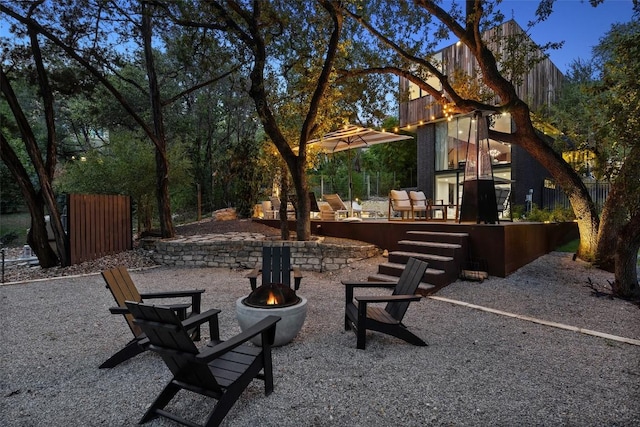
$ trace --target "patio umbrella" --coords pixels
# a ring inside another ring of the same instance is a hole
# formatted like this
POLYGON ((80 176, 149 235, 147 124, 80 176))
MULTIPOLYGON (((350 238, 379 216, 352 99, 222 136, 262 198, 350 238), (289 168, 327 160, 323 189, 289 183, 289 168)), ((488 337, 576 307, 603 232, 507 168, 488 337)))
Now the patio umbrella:
POLYGON ((351 162, 350 150, 357 148, 365 148, 373 145, 403 140, 412 139, 412 136, 394 134, 394 133, 378 131, 354 125, 347 125, 342 128, 328 133, 317 139, 308 141, 308 145, 313 145, 320 148, 323 152, 332 153, 348 150, 349 171, 348 169, 349 189, 350 213, 351 217, 353 213, 351 162))

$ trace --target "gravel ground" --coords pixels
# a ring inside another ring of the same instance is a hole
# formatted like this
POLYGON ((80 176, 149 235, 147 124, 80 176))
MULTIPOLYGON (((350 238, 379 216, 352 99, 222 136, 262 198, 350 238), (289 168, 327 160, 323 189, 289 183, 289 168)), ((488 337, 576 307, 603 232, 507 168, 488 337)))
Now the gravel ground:
MULTIPOLYGON (((404 323, 430 345, 418 348, 379 333, 369 333, 366 351, 355 349, 355 334, 343 330, 344 291, 339 280, 365 279, 384 259, 376 258, 355 263, 338 272, 306 273, 300 292, 310 303, 305 325, 293 342, 273 351, 275 391, 265 398, 260 380, 252 383, 226 417, 223 426, 484 426, 489 425, 506 426, 635 426, 640 424, 640 346, 555 328, 432 299, 411 304, 404 323)), ((132 338, 122 318, 108 314, 113 301, 99 274, 0 286, 0 300, 4 306, 0 356, 1 426, 134 426, 171 375, 159 356, 148 351, 112 369, 99 370, 97 366, 132 338)), ((481 283, 459 281, 441 290, 439 296, 639 340, 640 311, 636 305, 621 300, 595 296, 587 281, 604 290, 612 275, 571 260, 571 254, 549 253, 504 279, 494 277, 481 283)), ((225 339, 239 332, 234 312, 235 300, 249 292, 246 271, 222 269, 182 269, 159 267, 131 273, 141 291, 204 287, 203 308, 221 308, 221 333, 225 339)), ((210 400, 185 393, 178 398, 173 408, 201 420, 212 406, 210 400)), ((166 420, 153 420, 149 426, 176 425, 166 420)))

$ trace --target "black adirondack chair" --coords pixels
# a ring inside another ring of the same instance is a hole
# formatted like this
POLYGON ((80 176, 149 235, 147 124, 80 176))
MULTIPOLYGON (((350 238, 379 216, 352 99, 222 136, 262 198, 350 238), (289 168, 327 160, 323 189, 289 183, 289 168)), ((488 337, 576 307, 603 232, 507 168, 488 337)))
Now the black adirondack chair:
POLYGON ((134 322, 145 332, 151 343, 150 349, 160 354, 167 366, 171 370, 173 377, 146 412, 139 423, 145 423, 160 416, 168 418, 184 425, 193 426, 199 425, 177 414, 168 412, 164 409, 180 390, 186 390, 216 399, 217 403, 203 425, 207 427, 219 425, 242 393, 253 379, 263 380, 265 385, 265 394, 269 395, 273 390, 271 346, 275 335, 275 326, 281 317, 268 316, 240 334, 226 341, 219 341, 219 331, 211 332, 216 338, 201 351, 197 348, 174 311, 165 307, 148 305, 132 302, 126 302, 127 307, 135 318, 134 322), (261 333, 262 346, 258 347, 245 344, 249 339, 261 333))
POLYGON ((366 330, 372 330, 391 335, 418 346, 427 346, 425 342, 407 329, 402 321, 411 301, 420 301, 421 296, 415 294, 429 263, 411 257, 397 283, 389 282, 342 282, 345 286, 346 295, 345 318, 345 330, 354 329, 357 337, 357 349, 365 349, 366 343, 366 330), (361 288, 370 287, 380 287, 393 288, 394 290, 391 296, 354 296, 354 288, 361 288), (387 302, 385 308, 370 305, 370 304, 387 302))
POLYGON ((102 275, 118 306, 110 308, 111 314, 122 314, 126 321, 134 337, 124 348, 120 350, 103 363, 99 368, 111 368, 141 353, 147 349, 149 343, 147 338, 140 328, 133 321, 133 317, 129 312, 125 304, 126 301, 142 302, 151 299, 184 298, 191 298, 191 303, 167 303, 184 323, 185 327, 191 331, 193 340, 200 340, 200 326, 204 323, 209 323, 210 329, 217 329, 217 311, 211 310, 201 314, 201 295, 205 290, 180 290, 165 292, 146 293, 140 294, 125 267, 118 267, 103 271, 102 275), (190 306, 192 311, 187 312, 190 306))
POLYGON ((262 252, 262 266, 254 269, 245 276, 249 278, 252 290, 255 290, 257 285, 257 277, 261 275, 263 284, 280 283, 291 287, 291 277, 293 274, 294 284, 294 290, 299 290, 300 284, 303 277, 300 270, 291 266, 290 246, 280 246, 270 247, 264 246, 262 252))

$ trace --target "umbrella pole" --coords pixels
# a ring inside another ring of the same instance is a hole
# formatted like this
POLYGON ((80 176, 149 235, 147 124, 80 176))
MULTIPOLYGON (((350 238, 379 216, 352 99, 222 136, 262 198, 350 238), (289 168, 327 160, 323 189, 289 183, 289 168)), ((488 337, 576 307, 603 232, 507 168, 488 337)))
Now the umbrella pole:
POLYGON ((352 178, 352 174, 351 155, 351 150, 348 150, 348 164, 349 170, 348 168, 349 186, 349 199, 350 203, 349 210, 349 217, 353 217, 353 205, 352 178))

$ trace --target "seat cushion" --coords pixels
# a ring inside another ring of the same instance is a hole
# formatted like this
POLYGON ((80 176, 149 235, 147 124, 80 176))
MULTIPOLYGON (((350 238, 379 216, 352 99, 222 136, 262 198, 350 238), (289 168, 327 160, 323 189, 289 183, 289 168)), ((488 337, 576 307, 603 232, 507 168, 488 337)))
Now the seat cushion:
POLYGON ((393 209, 396 210, 411 210, 411 205, 409 197, 405 190, 391 190, 390 196, 393 209))

